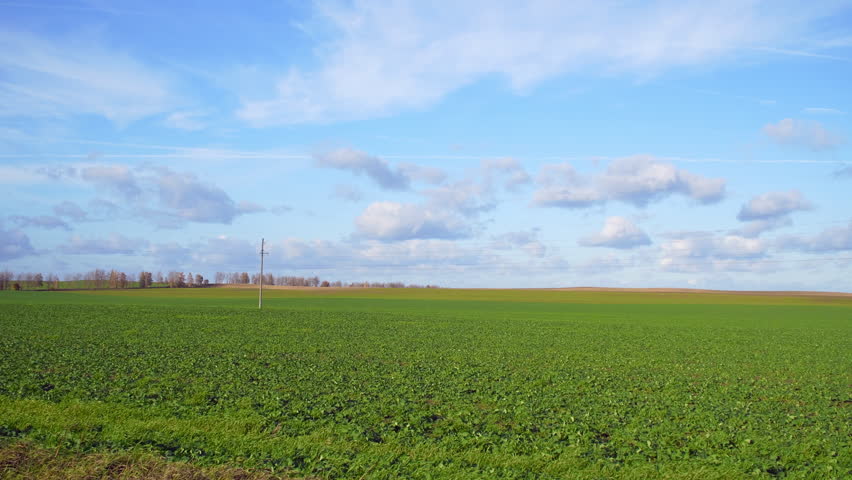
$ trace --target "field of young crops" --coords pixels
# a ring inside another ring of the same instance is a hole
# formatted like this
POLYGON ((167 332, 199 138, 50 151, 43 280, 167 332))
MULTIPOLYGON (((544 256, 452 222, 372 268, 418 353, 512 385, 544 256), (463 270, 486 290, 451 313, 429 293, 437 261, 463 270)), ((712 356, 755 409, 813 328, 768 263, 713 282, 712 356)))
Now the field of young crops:
POLYGON ((317 478, 526 478, 850 478, 852 468, 852 298, 598 292, 425 290, 267 291, 264 311, 257 311, 255 292, 237 289, 158 289, 146 291, 65 292, 0 292, 0 444, 23 442, 72 454, 112 451, 143 451, 204 466, 224 465, 317 478))

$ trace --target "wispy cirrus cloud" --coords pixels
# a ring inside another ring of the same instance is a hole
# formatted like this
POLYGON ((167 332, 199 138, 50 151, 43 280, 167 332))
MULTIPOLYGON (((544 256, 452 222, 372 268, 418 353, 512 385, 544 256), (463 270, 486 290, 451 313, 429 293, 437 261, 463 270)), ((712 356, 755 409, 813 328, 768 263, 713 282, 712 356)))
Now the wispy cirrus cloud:
POLYGON ((833 115, 842 115, 847 113, 843 111, 835 108, 821 107, 808 107, 803 109, 804 113, 814 114, 833 115))
POLYGON ((107 43, 80 36, 53 39, 24 32, 5 29, 0 34, 0 70, 2 77, 0 84, 0 116, 51 117, 84 114, 96 114, 122 125, 152 115, 170 110, 178 103, 171 80, 165 75, 144 64, 127 53, 105 47, 107 43))
POLYGON ((785 1, 783 8, 773 2, 682 2, 675 5, 665 1, 616 3, 585 0, 566 2, 535 1, 520 3, 508 1, 476 1, 445 3, 439 6, 413 1, 391 2, 320 3, 315 20, 329 35, 323 38, 316 69, 292 68, 279 74, 274 86, 275 94, 264 97, 247 92, 237 115, 253 126, 330 122, 380 116, 403 110, 424 108, 439 101, 447 94, 492 74, 505 78, 511 90, 524 93, 547 79, 581 69, 604 73, 621 72, 644 75, 682 66, 710 63, 741 55, 743 51, 783 52, 791 34, 812 28, 812 21, 832 14, 839 6, 827 4, 818 8, 785 1))

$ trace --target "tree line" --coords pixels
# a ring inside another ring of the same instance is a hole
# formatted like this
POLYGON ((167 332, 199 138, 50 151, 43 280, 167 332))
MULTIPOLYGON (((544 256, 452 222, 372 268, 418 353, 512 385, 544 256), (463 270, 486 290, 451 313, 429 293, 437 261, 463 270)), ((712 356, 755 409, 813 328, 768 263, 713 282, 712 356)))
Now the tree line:
MULTIPOLYGON (((259 274, 250 274, 246 272, 216 272, 213 284, 202 275, 189 272, 171 271, 166 274, 144 271, 131 275, 118 270, 96 269, 88 272, 67 274, 62 281, 56 274, 28 273, 16 273, 9 271, 0 271, 0 290, 21 290, 44 289, 50 290, 69 289, 101 289, 150 288, 155 287, 166 288, 195 288, 206 287, 217 284, 258 285, 261 279, 259 274)), ((402 282, 346 282, 322 280, 316 276, 309 277, 295 276, 277 276, 268 273, 263 275, 263 284, 273 286, 310 287, 393 288, 438 288, 433 285, 406 284, 402 282)))
MULTIPOLYGON (((334 287, 341 288, 345 287, 358 288, 439 288, 435 285, 406 284, 402 282, 348 282, 323 280, 316 276, 309 277, 295 276, 276 276, 267 272, 263 277, 263 284, 274 286, 309 287, 334 287)), ((255 285, 260 284, 260 275, 246 272, 216 272, 214 279, 216 284, 255 285)))

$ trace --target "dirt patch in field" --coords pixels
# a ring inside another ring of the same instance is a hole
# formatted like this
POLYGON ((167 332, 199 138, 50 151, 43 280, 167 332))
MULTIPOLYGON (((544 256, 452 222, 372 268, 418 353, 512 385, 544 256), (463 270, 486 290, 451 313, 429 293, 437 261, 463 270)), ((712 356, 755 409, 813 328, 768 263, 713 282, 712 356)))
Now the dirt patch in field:
POLYGON ((30 443, 23 442, 14 444, 0 445, 0 479, 80 480, 112 479, 121 480, 296 480, 293 477, 226 466, 203 467, 184 462, 173 462, 148 454, 126 453, 95 453, 81 454, 63 453, 58 450, 41 448, 30 443))

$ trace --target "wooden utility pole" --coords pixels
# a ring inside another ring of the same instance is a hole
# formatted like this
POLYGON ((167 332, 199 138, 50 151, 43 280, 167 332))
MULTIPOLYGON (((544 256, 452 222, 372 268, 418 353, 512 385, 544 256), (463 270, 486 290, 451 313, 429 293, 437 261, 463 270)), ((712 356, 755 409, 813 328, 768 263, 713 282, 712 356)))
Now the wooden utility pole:
POLYGON ((263 282, 264 278, 263 271, 263 263, 264 265, 263 257, 269 253, 264 250, 265 241, 262 237, 262 241, 260 255, 261 259, 260 268, 259 291, 259 309, 262 309, 263 295, 263 282))

